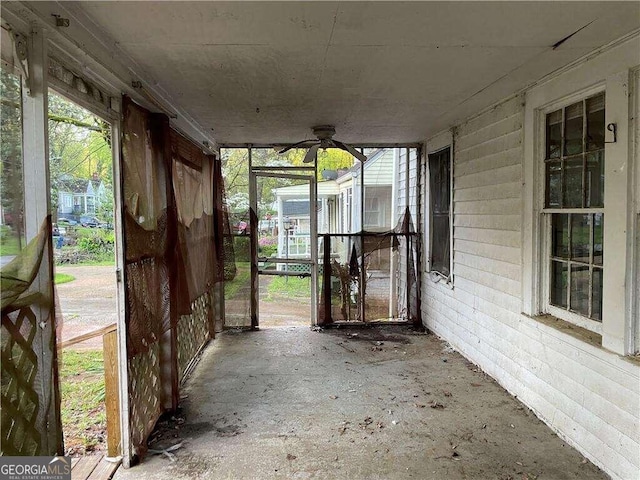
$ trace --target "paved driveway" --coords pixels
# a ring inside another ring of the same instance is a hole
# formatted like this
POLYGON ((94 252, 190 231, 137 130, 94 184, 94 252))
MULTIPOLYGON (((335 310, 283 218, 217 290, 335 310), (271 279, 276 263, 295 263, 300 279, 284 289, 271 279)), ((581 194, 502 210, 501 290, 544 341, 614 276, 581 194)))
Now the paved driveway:
MULTIPOLYGON (((75 277, 74 281, 55 286, 59 305, 58 311, 62 313, 62 338, 57 341, 64 341, 82 334, 104 327, 117 321, 116 287, 115 266, 65 266, 56 268, 56 272, 69 274, 75 277)), ((98 337, 70 347, 76 349, 102 349, 102 338, 98 337)))

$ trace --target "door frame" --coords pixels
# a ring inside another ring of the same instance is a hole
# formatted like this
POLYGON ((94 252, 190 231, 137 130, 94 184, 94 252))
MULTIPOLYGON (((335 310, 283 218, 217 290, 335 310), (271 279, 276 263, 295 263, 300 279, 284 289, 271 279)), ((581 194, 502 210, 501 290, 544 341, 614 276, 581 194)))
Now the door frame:
MULTIPOLYGON (((259 329, 259 280, 260 272, 259 268, 258 245, 257 186, 258 177, 298 180, 309 182, 310 228, 310 242, 311 256, 310 260, 296 261, 296 263, 309 263, 311 272, 311 289, 310 296, 311 310, 310 314, 311 326, 317 325, 318 299, 318 245, 317 222, 317 186, 315 161, 313 166, 269 167, 255 166, 251 165, 252 155, 249 147, 250 179, 249 184, 250 218, 249 226, 250 230, 251 264, 251 299, 250 303, 251 329, 259 329), (309 174, 298 173, 309 171, 309 174), (289 171, 297 173, 288 173, 289 171)), ((282 259, 282 263, 286 263, 286 259, 282 259)))
POLYGON ((125 253, 123 181, 121 159, 122 114, 121 114, 122 96, 110 96, 110 107, 104 108, 89 101, 72 88, 66 88, 63 84, 50 77, 48 84, 48 88, 92 113, 109 124, 111 132, 111 148, 113 183, 114 230, 115 242, 115 261, 114 280, 116 284, 117 339, 118 371, 118 395, 121 445, 120 450, 125 468, 129 468, 133 454, 130 437, 128 382, 127 332, 125 311, 126 307, 125 253))

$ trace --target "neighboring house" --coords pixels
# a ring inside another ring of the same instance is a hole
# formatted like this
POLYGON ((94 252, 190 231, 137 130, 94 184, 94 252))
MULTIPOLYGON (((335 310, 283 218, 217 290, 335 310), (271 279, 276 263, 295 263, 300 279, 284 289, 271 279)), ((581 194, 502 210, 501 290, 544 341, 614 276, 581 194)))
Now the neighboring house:
MULTIPOLYGON (((309 185, 305 184, 273 189, 276 196, 278 241, 278 256, 282 258, 301 258, 310 256, 310 235, 311 231, 310 216, 309 185)), ((336 182, 332 180, 317 183, 317 206, 319 231, 321 231, 320 225, 328 225, 332 220, 329 212, 333 208, 332 204, 339 190, 336 182)))
MULTIPOLYGON (((364 164, 364 172, 363 176, 359 164, 349 170, 342 170, 337 173, 335 180, 327 180, 317 183, 317 197, 318 233, 355 233, 361 230, 376 232, 389 230, 396 225, 393 216, 394 206, 395 164, 398 153, 397 149, 376 149, 368 152, 368 159, 364 164), (360 215, 361 205, 362 178, 364 178, 364 215, 360 215)), ((275 189, 278 220, 278 255, 282 257, 296 258, 310 256, 310 227, 309 186, 305 184, 275 189)))
POLYGON ((363 167, 364 172, 361 176, 361 170, 359 164, 337 178, 336 182, 339 187, 339 194, 336 199, 337 205, 337 228, 331 233, 355 233, 362 230, 376 232, 389 230, 395 226, 393 219, 394 201, 394 185, 398 185, 395 179, 395 165, 397 161, 398 149, 376 149, 366 153, 368 158, 363 167), (361 195, 362 178, 364 178, 364 196, 361 195), (360 209, 364 199, 364 209, 360 209))
POLYGON ((100 203, 105 193, 105 186, 103 182, 96 177, 90 180, 76 178, 68 176, 58 181, 58 214, 63 216, 72 215, 94 215, 97 211, 100 203))

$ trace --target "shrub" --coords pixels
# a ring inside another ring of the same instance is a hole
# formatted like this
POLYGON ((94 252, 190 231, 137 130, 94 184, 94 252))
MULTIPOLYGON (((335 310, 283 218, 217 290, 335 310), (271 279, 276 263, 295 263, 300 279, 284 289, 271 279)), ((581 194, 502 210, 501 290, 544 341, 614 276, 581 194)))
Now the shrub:
POLYGON ((277 251, 277 237, 273 236, 268 236, 266 237, 261 237, 258 242, 258 251, 260 256, 266 257, 270 257, 274 255, 277 251))

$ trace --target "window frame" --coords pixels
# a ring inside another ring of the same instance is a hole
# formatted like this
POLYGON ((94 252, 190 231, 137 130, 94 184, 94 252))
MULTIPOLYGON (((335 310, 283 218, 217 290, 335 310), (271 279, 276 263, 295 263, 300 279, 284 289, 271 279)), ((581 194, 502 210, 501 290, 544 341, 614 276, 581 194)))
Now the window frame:
MULTIPOLYGON (((548 114, 603 93, 605 94, 605 126, 607 115, 606 103, 607 96, 605 83, 602 82, 589 88, 576 92, 536 109, 536 127, 537 135, 535 156, 537 181, 539 187, 537 211, 540 227, 535 240, 540 249, 539 274, 540 286, 538 303, 542 312, 601 335, 603 331, 603 320, 599 321, 588 318, 572 311, 551 304, 550 292, 551 284, 552 230, 552 214, 580 214, 599 213, 604 215, 605 230, 607 226, 605 207, 579 207, 573 208, 547 207, 546 146, 547 135, 546 120, 548 114)), ((604 159, 605 165, 607 156, 605 152, 604 159)), ((581 188, 584 195, 585 185, 581 188)), ((603 272, 606 267, 603 262, 603 272)), ((606 140, 606 126, 605 128, 605 142, 606 140)))
POLYGON ((364 211, 363 226, 366 230, 366 227, 379 227, 384 225, 383 217, 380 215, 384 213, 381 207, 379 197, 374 195, 367 195, 367 188, 365 188, 365 198, 364 211), (367 221, 367 220, 367 215, 375 216, 375 222, 367 221), (375 207, 374 209, 372 203, 375 203, 375 207))
MULTIPOLYGON (((3 58, 0 58, 0 68, 9 74, 17 76, 20 84, 20 143, 21 172, 22 182, 20 186, 22 193, 22 200, 21 215, 18 216, 21 222, 21 233, 25 240, 25 244, 20 247, 22 251, 30 241, 27 235, 27 220, 26 215, 27 193, 27 187, 25 181, 25 173, 26 169, 25 160, 25 124, 24 99, 27 94, 25 90, 25 80, 22 72, 15 63, 12 63, 3 58)), ((4 26, 1 30, 5 31, 4 26)))
POLYGON ((427 213, 425 216, 425 235, 427 239, 426 245, 425 266, 426 272, 430 274, 431 280, 436 283, 442 283, 449 288, 453 288, 454 282, 454 172, 454 150, 453 131, 448 131, 443 134, 443 138, 439 143, 437 138, 431 142, 434 144, 429 148, 425 149, 425 189, 426 193, 425 198, 425 206, 427 213), (446 150, 449 150, 449 274, 447 275, 433 268, 432 263, 433 241, 433 210, 431 206, 431 173, 429 157, 441 153, 446 150))

